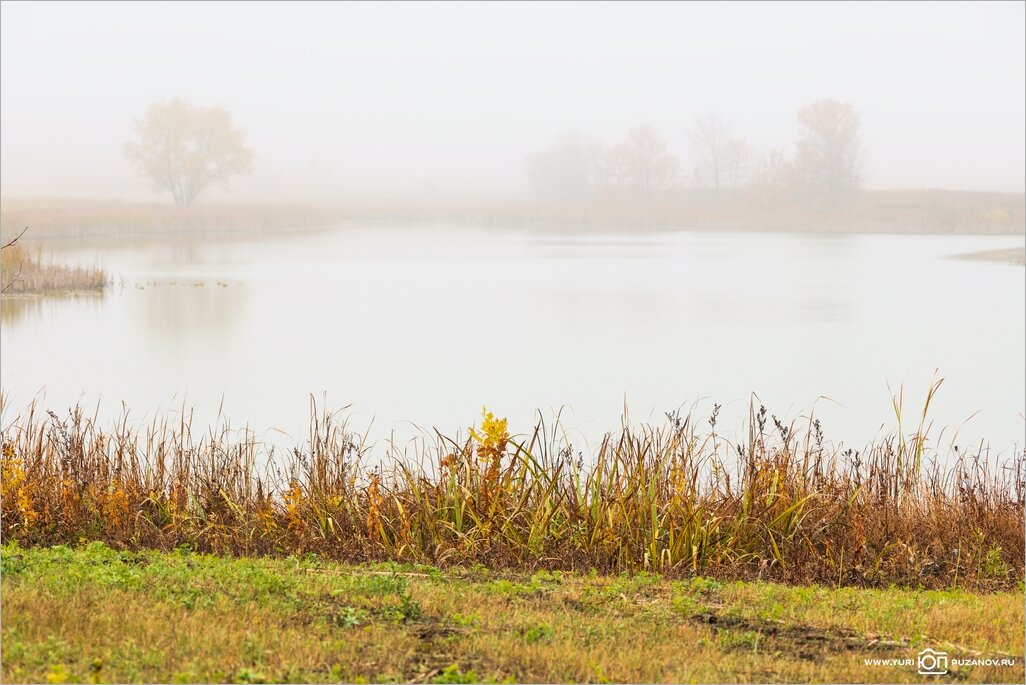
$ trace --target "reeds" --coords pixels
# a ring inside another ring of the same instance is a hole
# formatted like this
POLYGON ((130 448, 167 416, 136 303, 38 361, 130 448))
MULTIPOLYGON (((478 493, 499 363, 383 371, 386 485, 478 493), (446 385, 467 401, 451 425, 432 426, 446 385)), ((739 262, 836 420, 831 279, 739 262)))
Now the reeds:
POLYGON ((785 425, 762 408, 752 408, 745 444, 728 444, 716 435, 716 411, 709 421, 671 412, 662 426, 628 426, 604 436, 587 458, 563 437, 561 427, 540 421, 528 434, 510 435, 505 421, 486 413, 481 426, 464 437, 426 436, 408 449, 390 447, 379 456, 331 414, 313 412, 306 444, 285 454, 263 449, 248 432, 234 433, 225 425, 197 440, 187 419, 132 429, 124 418, 106 431, 77 408, 62 418, 32 406, 2 426, 2 535, 29 545, 101 540, 116 546, 170 549, 183 544, 199 550, 236 555, 315 553, 344 561, 393 560, 443 565, 483 563, 493 568, 591 570, 608 573, 647 569, 671 575, 704 575, 846 585, 1009 587, 1023 581, 1026 452, 1015 452, 1001 464, 987 458, 986 451, 938 453, 922 425, 912 434, 887 436, 859 451, 827 449, 818 422, 785 425))
POLYGON ((19 294, 97 290, 104 288, 109 280, 105 271, 101 268, 68 266, 50 262, 43 258, 41 251, 31 252, 18 242, 5 247, 0 253, 0 281, 3 285, 4 294, 19 294))

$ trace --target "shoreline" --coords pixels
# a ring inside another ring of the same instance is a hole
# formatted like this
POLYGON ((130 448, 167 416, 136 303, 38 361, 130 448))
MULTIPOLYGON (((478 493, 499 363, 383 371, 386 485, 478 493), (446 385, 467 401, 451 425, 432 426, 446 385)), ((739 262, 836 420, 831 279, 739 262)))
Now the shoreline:
POLYGON ((338 200, 321 202, 294 202, 210 200, 182 210, 161 202, 131 202, 119 200, 6 197, 0 200, 0 233, 5 235, 30 228, 25 240, 199 234, 307 230, 350 224, 390 222, 473 224, 482 229, 509 227, 567 232, 680 231, 804 232, 830 234, 908 234, 1022 236, 1026 230, 1026 204, 1022 193, 996 193, 914 190, 906 191, 866 191, 843 208, 828 209, 795 204, 759 202, 743 195, 712 197, 689 191, 651 197, 646 200, 626 198, 592 198, 555 202, 425 199, 338 200))
POLYGON ((965 253, 952 256, 957 259, 1008 264, 1006 265, 1026 266, 1026 246, 1021 247, 1006 248, 965 253))

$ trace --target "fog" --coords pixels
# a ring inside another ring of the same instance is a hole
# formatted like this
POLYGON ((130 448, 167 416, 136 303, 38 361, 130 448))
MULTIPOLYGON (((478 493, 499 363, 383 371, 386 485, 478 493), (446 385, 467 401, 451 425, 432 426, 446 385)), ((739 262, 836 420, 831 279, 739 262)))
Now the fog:
POLYGON ((124 145, 149 103, 179 96, 197 104, 228 108, 254 152, 253 174, 232 181, 233 198, 328 199, 359 196, 527 197, 524 158, 569 130, 612 145, 641 123, 656 127, 685 168, 689 166, 688 125, 697 116, 715 116, 757 151, 792 148, 797 131, 796 110, 827 96, 851 103, 861 113, 865 187, 1023 191, 1026 165, 1024 3, 794 4, 629 4, 27 3, 5 2, 2 7, 2 166, 3 195, 93 196, 147 199, 156 197, 123 156, 124 145))

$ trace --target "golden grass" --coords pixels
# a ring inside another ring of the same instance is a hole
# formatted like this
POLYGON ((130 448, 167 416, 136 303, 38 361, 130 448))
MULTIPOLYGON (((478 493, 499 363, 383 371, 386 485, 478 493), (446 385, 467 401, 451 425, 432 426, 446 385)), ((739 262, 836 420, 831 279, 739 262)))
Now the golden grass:
POLYGON ((108 276, 103 269, 92 267, 72 267, 49 262, 42 255, 41 250, 32 252, 19 243, 15 243, 4 248, 0 253, 0 279, 5 295, 56 292, 95 290, 103 289, 108 281, 108 276))
POLYGON ((436 436, 413 455, 398 449, 375 455, 330 414, 313 415, 308 442, 287 453, 267 453, 249 436, 222 427, 195 441, 189 423, 160 422, 136 431, 123 419, 107 431, 76 408, 65 417, 39 414, 34 405, 2 425, 3 537, 30 545, 102 540, 119 547, 171 549, 184 543, 209 552, 244 555, 316 553, 346 561, 392 560, 442 565, 483 563, 493 568, 587 570, 609 573, 647 569, 673 576, 708 575, 833 585, 1013 588, 1023 577, 1023 505, 1026 488, 1026 454, 1019 452, 996 464, 982 453, 936 451, 927 431, 926 411, 914 432, 894 434, 860 450, 829 451, 817 422, 787 426, 753 407, 746 444, 730 445, 716 435, 716 410, 708 421, 671 414, 663 426, 627 426, 603 437, 589 461, 563 439, 560 427, 541 424, 526 434, 509 435, 505 421, 486 414, 480 428, 463 437, 436 436))

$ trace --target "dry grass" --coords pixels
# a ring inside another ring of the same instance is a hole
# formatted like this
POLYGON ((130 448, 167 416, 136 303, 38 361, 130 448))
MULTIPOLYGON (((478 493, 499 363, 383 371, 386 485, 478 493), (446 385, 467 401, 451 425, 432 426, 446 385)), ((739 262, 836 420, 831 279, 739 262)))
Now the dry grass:
POLYGON ((533 227, 542 230, 623 230, 664 229, 951 234, 992 234, 1021 235, 1026 225, 1026 204, 1022 193, 1003 193, 909 190, 905 191, 865 191, 844 208, 824 209, 780 201, 779 195, 763 198, 744 192, 672 191, 648 198, 596 197, 558 202, 500 201, 465 199, 366 199, 315 203, 208 201, 183 210, 165 203, 143 203, 112 200, 79 200, 48 198, 4 198, 0 204, 0 235, 9 237, 24 226, 32 226, 32 237, 46 239, 118 237, 159 234, 229 232, 248 234, 259 231, 336 226, 342 223, 392 220, 470 222, 477 226, 509 225, 533 227))
POLYGON ((57 292, 99 290, 105 288, 109 277, 103 269, 92 267, 72 267, 49 262, 42 255, 41 250, 31 251, 19 243, 5 247, 0 253, 0 281, 3 285, 4 295, 57 292))
POLYGON ((339 221, 338 209, 319 205, 313 205, 228 202, 210 202, 187 208, 180 208, 164 203, 137 203, 112 200, 32 199, 4 199, 0 206, 0 231, 5 237, 30 225, 32 239, 52 239, 145 236, 154 234, 203 233, 222 231, 238 231, 248 233, 261 230, 331 225, 339 221))
POLYGON ((120 552, 97 542, 75 548, 3 548, 3 678, 5 682, 1011 682, 1023 682, 1023 591, 973 595, 960 590, 834 589, 740 582, 724 583, 701 577, 674 581, 651 573, 612 577, 554 572, 499 574, 478 568, 440 569, 415 565, 338 565, 312 555, 282 559, 219 558, 188 552, 120 552), (944 650, 953 658, 1016 659, 1015 665, 954 666, 948 676, 919 676, 914 665, 866 665, 866 658, 911 660, 925 647, 944 650))
POLYGON ((716 418, 669 415, 665 425, 628 427, 604 437, 589 460, 563 439, 560 427, 541 424, 528 434, 509 436, 505 422, 489 415, 466 437, 426 439, 413 454, 397 449, 375 455, 330 414, 314 415, 307 444, 286 454, 265 452, 251 437, 222 427, 197 440, 189 423, 157 423, 136 431, 123 419, 107 431, 77 409, 64 418, 30 409, 3 423, 3 537, 30 545, 102 540, 118 547, 172 549, 184 543, 203 551, 244 555, 316 553, 346 561, 387 560, 448 565, 481 563, 493 568, 587 570, 611 573, 649 569, 672 576, 709 575, 835 585, 999 588, 1016 586, 1023 579, 1026 454, 1019 452, 996 464, 981 452, 940 453, 933 448, 925 417, 913 431, 897 433, 859 451, 833 452, 824 445, 818 423, 785 425, 753 408, 746 444, 730 445, 716 435, 716 418))

